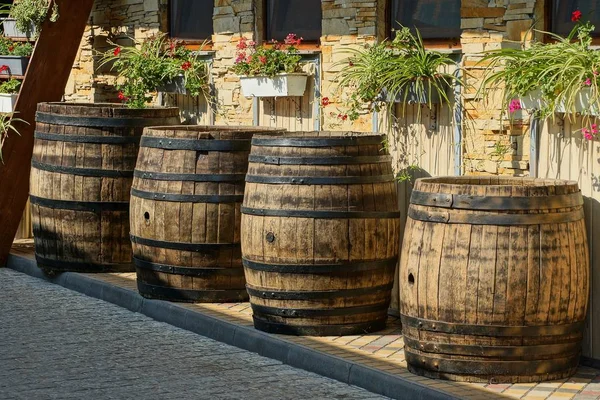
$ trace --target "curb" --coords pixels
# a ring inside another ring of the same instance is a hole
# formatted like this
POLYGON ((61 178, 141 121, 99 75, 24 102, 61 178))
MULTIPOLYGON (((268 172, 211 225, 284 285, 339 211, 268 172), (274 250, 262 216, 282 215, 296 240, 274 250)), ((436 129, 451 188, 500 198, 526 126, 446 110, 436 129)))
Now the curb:
POLYGON ((458 398, 447 393, 404 378, 365 366, 294 343, 255 329, 236 325, 183 307, 175 303, 159 300, 145 299, 136 292, 118 287, 74 272, 65 272, 51 278, 45 275, 38 267, 34 259, 10 254, 6 266, 11 269, 64 287, 145 315, 154 319, 195 333, 281 362, 290 366, 302 369, 394 399, 441 400, 458 398))

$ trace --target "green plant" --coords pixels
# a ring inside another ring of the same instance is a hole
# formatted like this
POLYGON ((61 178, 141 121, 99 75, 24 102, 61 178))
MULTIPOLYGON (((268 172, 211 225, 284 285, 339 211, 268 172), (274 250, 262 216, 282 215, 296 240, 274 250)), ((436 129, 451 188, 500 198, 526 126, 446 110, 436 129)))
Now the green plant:
POLYGON ((295 46, 299 45, 303 39, 298 37, 294 34, 290 32, 287 36, 283 44, 274 40, 268 45, 258 45, 253 41, 249 41, 242 37, 237 45, 237 51, 235 63, 232 69, 234 73, 244 76, 273 76, 280 73, 290 73, 301 72, 301 66, 300 64, 301 56, 295 46))
MULTIPOLYGON (((37 34, 39 34, 42 24, 45 20, 48 14, 48 0, 20 0, 14 2, 14 3, 10 10, 10 16, 16 19, 16 28, 23 32, 28 36, 32 35, 34 28, 37 34)), ((50 17, 50 21, 55 22, 59 17, 57 4, 54 3, 50 17)))
POLYGON ((1 84, 0 85, 0 93, 5 94, 14 94, 18 93, 21 85, 21 81, 16 79, 9 79, 11 80, 7 80, 1 84))
POLYGON ((525 41, 517 48, 506 48, 489 51, 479 63, 487 67, 487 72, 482 82, 479 93, 485 96, 491 90, 502 88, 504 111, 511 113, 522 108, 521 101, 517 98, 521 98, 539 89, 541 108, 535 111, 543 118, 554 117, 555 113, 567 111, 570 116, 583 89, 589 92, 589 107, 583 112, 584 116, 595 109, 600 109, 600 95, 598 77, 600 73, 600 52, 591 49, 593 26, 590 22, 580 22, 581 12, 575 11, 572 15, 572 20, 576 24, 566 38, 549 32, 534 30, 550 37, 553 42, 546 43, 533 41, 529 46, 525 41))
POLYGON ((2 149, 5 141, 8 138, 11 131, 15 133, 20 136, 18 129, 12 123, 16 122, 28 124, 27 122, 19 118, 15 118, 13 113, 9 113, 7 114, 0 114, 0 161, 4 162, 2 153, 2 149))
POLYGON ((33 50, 33 46, 29 43, 14 42, 7 38, 0 35, 0 55, 12 55, 16 56, 27 57, 31 56, 33 50))
POLYGON ((113 62, 112 68, 118 72, 118 81, 119 99, 123 101, 131 108, 145 108, 148 102, 152 101, 152 94, 159 87, 180 76, 184 77, 186 90, 190 95, 195 96, 202 94, 208 98, 208 68, 206 62, 198 58, 193 52, 186 48, 179 42, 169 39, 164 34, 150 37, 141 42, 136 42, 136 45, 127 47, 117 47, 104 53, 101 60, 100 67, 113 62))
POLYGON ((347 59, 337 64, 343 66, 338 76, 339 82, 338 89, 349 88, 353 91, 348 102, 349 116, 352 120, 356 119, 364 108, 365 104, 371 109, 379 110, 385 106, 390 112, 393 107, 393 99, 398 99, 403 106, 402 113, 413 95, 432 107, 432 96, 427 97, 425 93, 431 93, 447 103, 451 102, 447 90, 454 84, 462 84, 461 80, 455 75, 445 71, 447 67, 457 63, 447 54, 425 48, 422 38, 418 30, 414 36, 408 28, 402 28, 392 41, 386 41, 371 45, 367 45, 363 48, 346 50, 350 55, 347 59))

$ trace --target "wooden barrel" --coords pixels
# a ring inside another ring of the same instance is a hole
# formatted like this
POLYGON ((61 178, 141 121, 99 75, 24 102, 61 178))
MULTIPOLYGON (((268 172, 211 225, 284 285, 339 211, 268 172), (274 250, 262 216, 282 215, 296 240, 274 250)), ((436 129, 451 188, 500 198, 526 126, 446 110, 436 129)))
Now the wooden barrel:
POLYGON ((257 133, 282 134, 283 130, 264 128, 239 128, 211 126, 148 127, 142 137, 131 197, 131 237, 139 291, 144 297, 191 302, 238 302, 248 300, 241 258, 240 239, 240 207, 242 202, 252 136, 257 133))
POLYGON ((109 271, 133 271, 129 233, 129 196, 140 139, 144 126, 179 124, 179 110, 175 108, 128 109, 116 104, 40 103, 38 107, 30 186, 30 196, 36 257, 39 266, 45 270, 58 271, 102 272, 109 271))
POLYGON ((576 182, 525 178, 471 177, 442 177, 417 180, 412 194, 400 266, 400 285, 401 309, 406 359, 410 371, 430 377, 462 381, 501 382, 533 382, 567 377, 574 373, 578 363, 589 292, 589 272, 588 249, 581 195, 576 182))
POLYGON ((257 136, 253 137, 242 215, 242 255, 255 326, 259 330, 276 333, 306 335, 347 335, 381 330, 385 325, 399 249, 399 217, 395 179, 392 173, 390 157, 382 147, 383 137, 339 132, 294 132, 292 137, 273 138, 257 136))

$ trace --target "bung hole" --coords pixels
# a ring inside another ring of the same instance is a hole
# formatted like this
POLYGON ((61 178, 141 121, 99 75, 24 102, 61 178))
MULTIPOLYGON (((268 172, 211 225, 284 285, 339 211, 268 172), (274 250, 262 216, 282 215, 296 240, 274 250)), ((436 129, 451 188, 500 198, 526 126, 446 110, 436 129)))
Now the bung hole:
POLYGON ((149 222, 150 216, 149 212, 145 212, 144 214, 144 218, 147 222, 148 220, 149 222))
POLYGON ((409 273, 408 277, 408 281, 409 285, 414 285, 415 281, 414 276, 412 273, 409 273))

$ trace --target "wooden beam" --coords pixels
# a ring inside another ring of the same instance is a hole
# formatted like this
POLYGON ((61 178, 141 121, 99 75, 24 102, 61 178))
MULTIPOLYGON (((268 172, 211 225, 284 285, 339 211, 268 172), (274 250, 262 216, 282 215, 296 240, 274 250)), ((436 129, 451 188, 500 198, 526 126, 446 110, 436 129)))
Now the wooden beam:
POLYGON ((0 266, 4 266, 20 221, 28 197, 30 168, 33 148, 33 134, 35 127, 35 116, 37 104, 41 102, 60 101, 62 96, 81 42, 86 25, 95 0, 52 0, 50 7, 57 3, 60 16, 57 21, 53 23, 47 20, 43 25, 27 70, 15 107, 17 116, 30 124, 16 124, 22 136, 12 134, 5 142, 3 148, 4 165, 0 164, 0 266))

